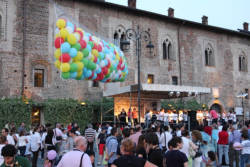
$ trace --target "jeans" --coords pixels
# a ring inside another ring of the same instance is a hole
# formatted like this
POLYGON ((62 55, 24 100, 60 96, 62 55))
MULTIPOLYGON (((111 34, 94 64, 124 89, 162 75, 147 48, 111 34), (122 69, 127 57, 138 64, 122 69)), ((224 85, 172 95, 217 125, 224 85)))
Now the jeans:
POLYGON ((246 167, 244 166, 250 163, 250 154, 242 154, 240 157, 240 167, 246 167))
POLYGON ((230 162, 230 167, 234 167, 234 161, 236 163, 236 167, 239 167, 239 159, 240 151, 236 150, 233 148, 233 144, 230 144, 229 154, 230 162))
POLYGON ((32 167, 37 167, 37 161, 39 153, 39 148, 38 151, 34 152, 32 150, 33 155, 32 160, 32 167))
POLYGON ((18 147, 19 152, 20 150, 20 155, 24 157, 25 156, 26 146, 20 146, 22 147, 18 147))
POLYGON ((218 147, 219 151, 218 149, 219 155, 219 163, 221 166, 222 162, 222 157, 224 153, 225 159, 226 164, 229 164, 229 159, 228 154, 229 146, 228 145, 224 145, 218 144, 218 147))

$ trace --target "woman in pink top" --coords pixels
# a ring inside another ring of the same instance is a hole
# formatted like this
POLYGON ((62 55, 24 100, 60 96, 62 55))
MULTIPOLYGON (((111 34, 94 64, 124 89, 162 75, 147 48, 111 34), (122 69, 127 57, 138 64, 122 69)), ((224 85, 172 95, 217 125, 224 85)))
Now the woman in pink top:
POLYGON ((217 123, 218 119, 218 115, 216 111, 215 110, 211 110, 210 113, 212 119, 212 123, 217 123))

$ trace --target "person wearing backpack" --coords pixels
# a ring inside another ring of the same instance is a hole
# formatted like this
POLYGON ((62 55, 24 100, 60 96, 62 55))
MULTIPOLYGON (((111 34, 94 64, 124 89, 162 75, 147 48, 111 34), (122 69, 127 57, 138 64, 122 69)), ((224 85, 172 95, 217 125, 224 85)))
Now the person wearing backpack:
POLYGON ((91 161, 89 156, 85 152, 87 148, 87 141, 85 137, 81 136, 74 137, 75 147, 72 151, 70 151, 65 154, 64 155, 57 166, 58 167, 92 167, 91 161))

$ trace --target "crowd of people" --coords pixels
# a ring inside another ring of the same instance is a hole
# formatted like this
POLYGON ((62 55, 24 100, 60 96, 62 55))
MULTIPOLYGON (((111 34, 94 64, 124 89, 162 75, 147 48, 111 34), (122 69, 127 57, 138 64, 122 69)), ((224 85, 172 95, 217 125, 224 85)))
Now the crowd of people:
POLYGON ((23 122, 17 130, 17 132, 14 124, 7 124, 2 130, 2 134, 0 137, 0 166, 15 166, 36 167, 39 155, 44 161, 44 167, 80 167, 102 166, 109 167, 186 167, 213 167, 225 165, 225 166, 248 167, 250 164, 250 121, 246 121, 245 125, 240 125, 238 122, 220 119, 211 111, 211 122, 204 120, 201 124, 191 131, 188 131, 187 125, 185 119, 181 122, 167 121, 167 123, 152 116, 146 118, 145 124, 139 124, 137 120, 132 124, 123 119, 121 123, 117 124, 108 123, 95 125, 89 124, 82 132, 75 122, 64 127, 58 123, 54 126, 47 124, 44 126, 36 126, 30 131, 27 130, 23 122), (95 153, 99 153, 97 157, 95 153))

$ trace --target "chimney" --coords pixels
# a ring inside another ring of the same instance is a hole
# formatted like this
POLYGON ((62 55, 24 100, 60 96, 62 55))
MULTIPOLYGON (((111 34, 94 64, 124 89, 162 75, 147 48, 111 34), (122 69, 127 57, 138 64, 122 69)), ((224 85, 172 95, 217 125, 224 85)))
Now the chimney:
POLYGON ((136 9, 136 0, 128 0, 128 6, 129 8, 133 8, 136 9))
POLYGON ((202 18, 202 24, 207 25, 208 25, 208 17, 204 15, 202 18))
POLYGON ((170 17, 174 17, 174 9, 170 7, 168 10, 168 16, 170 17))
POLYGON ((248 27, 249 23, 245 22, 243 24, 243 28, 245 31, 249 31, 248 27))

